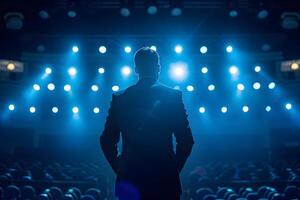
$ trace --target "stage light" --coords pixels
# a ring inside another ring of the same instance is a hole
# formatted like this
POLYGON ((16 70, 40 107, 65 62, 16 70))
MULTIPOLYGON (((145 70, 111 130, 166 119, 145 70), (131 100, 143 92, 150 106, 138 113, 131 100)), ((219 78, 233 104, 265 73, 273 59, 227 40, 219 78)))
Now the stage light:
POLYGON ((246 87, 242 84, 240 82, 237 86, 237 89, 241 91, 243 91, 245 88, 246 87))
POLYGON ((39 91, 40 90, 40 86, 37 84, 35 84, 34 83, 33 88, 35 91, 39 91))
POLYGON ((49 83, 47 86, 47 88, 51 91, 53 91, 55 89, 55 85, 53 83, 49 83))
POLYGON ((178 54, 182 53, 183 49, 184 48, 180 45, 176 45, 174 49, 177 54, 178 54))
POLYGON ((59 111, 57 107, 52 107, 52 111, 53 113, 57 113, 59 111))
POLYGON ((248 112, 249 111, 249 107, 247 106, 243 106, 242 110, 244 111, 242 112, 248 112))
POLYGON ((204 75, 205 74, 208 72, 208 68, 206 67, 202 67, 201 71, 204 75))
POLYGON ((29 108, 30 113, 35 113, 36 112, 36 108, 32 106, 29 108))
POLYGON ((272 82, 268 84, 268 88, 270 89, 274 89, 276 86, 277 85, 273 82, 272 82))
POLYGON ((112 91, 117 92, 115 91, 119 91, 119 86, 115 85, 113 86, 112 87, 112 91))
POLYGON ((45 70, 45 73, 49 75, 50 74, 52 73, 52 69, 49 67, 48 66, 45 70))
POLYGON ((153 45, 149 48, 152 49, 153 51, 157 51, 157 47, 153 45))
POLYGON ((239 74, 238 73, 239 71, 237 67, 233 65, 233 67, 232 65, 229 69, 229 72, 233 75, 239 74))
POLYGON ((7 65, 7 70, 11 71, 15 70, 15 64, 11 63, 10 63, 8 64, 7 65))
POLYGON ((101 67, 99 68, 98 69, 98 73, 100 74, 104 74, 105 70, 105 69, 101 67))
POLYGON ((268 12, 266 9, 262 9, 264 10, 260 10, 257 15, 257 16, 259 19, 263 19, 267 17, 269 13, 268 12))
POLYGON ((270 112, 271 110, 271 106, 266 106, 265 110, 267 111, 265 112, 270 112))
POLYGON ((130 53, 132 50, 130 46, 126 46, 124 49, 124 50, 126 53, 130 53))
POLYGON ((130 12, 129 8, 125 7, 121 7, 123 8, 120 8, 120 12, 121 16, 128 17, 129 16, 131 12, 130 12))
POLYGON ((173 87, 175 90, 180 90, 180 87, 177 85, 173 87))
POLYGON ((78 46, 73 46, 72 49, 73 53, 77 53, 79 50, 78 46))
POLYGON ((178 63, 172 63, 170 67, 169 74, 171 78, 177 81, 182 81, 186 79, 188 73, 187 71, 187 67, 186 63, 180 62, 176 62, 178 63))
POLYGON ((175 7, 171 9, 171 15, 176 17, 181 15, 182 13, 182 9, 178 7, 175 7))
POLYGON ((229 45, 229 46, 226 47, 226 51, 229 53, 231 53, 233 51, 233 47, 229 45))
POLYGON ((298 70, 299 68, 299 64, 295 62, 291 64, 291 69, 294 70, 298 70))
POLYGON ((150 5, 147 9, 148 14, 151 15, 155 15, 156 14, 158 10, 157 6, 153 5, 150 5))
POLYGON ((191 92, 194 91, 194 87, 191 85, 189 85, 186 87, 187 91, 191 92))
POLYGON ((254 70, 256 71, 254 72, 260 72, 261 71, 261 67, 259 66, 255 66, 254 70))
POLYGON ((64 90, 67 92, 71 90, 71 85, 70 84, 66 84, 64 87, 64 90))
POLYGON ((221 109, 222 114, 223 113, 226 113, 228 109, 226 108, 228 107, 223 106, 221 109))
POLYGON ((204 107, 200 107, 199 110, 200 113, 205 113, 205 108, 204 107))
POLYGON ((107 50, 105 46, 100 46, 99 49, 98 49, 101 54, 107 53, 106 52, 107 50))
POLYGON ((77 14, 74 10, 69 10, 71 11, 68 11, 67 15, 71 18, 75 18, 77 14))
POLYGON ((98 107, 94 107, 93 110, 94 113, 96 114, 100 112, 100 109, 98 107))
POLYGON ((211 84, 208 86, 208 90, 211 91, 215 90, 215 85, 211 84))
POLYGON ((256 90, 260 89, 261 85, 259 82, 255 82, 253 85, 253 88, 256 90))
POLYGON ((14 104, 10 104, 8 107, 8 108, 10 111, 14 111, 15 109, 15 105, 14 104))
POLYGON ((285 107, 287 110, 291 110, 292 108, 292 104, 291 103, 287 103, 286 102, 285 107))
POLYGON ((121 72, 123 76, 129 76, 131 73, 131 68, 128 66, 124 66, 123 68, 122 66, 121 72))
POLYGON ((230 10, 228 14, 230 17, 237 17, 238 15, 238 11, 236 10, 230 10))
POLYGON ((69 75, 71 76, 75 76, 77 73, 77 71, 75 67, 70 67, 68 70, 69 75))
POLYGON ((97 92, 99 88, 97 85, 92 85, 91 88, 92 91, 97 92))
POLYGON ((72 108, 72 112, 75 114, 77 114, 79 112, 79 108, 76 106, 72 108))
POLYGON ((207 53, 208 49, 206 46, 202 46, 200 49, 200 52, 203 54, 207 53))

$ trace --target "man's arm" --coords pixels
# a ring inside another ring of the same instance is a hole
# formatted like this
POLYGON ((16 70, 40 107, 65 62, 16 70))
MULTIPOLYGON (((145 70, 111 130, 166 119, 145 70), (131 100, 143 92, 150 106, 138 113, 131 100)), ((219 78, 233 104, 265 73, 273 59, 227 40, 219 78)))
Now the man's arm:
POLYGON ((187 159, 191 152, 194 142, 190 126, 189 127, 188 117, 187 119, 188 116, 184 107, 183 101, 182 98, 182 92, 178 92, 176 96, 176 100, 175 107, 176 112, 174 115, 174 130, 173 130, 176 140, 176 157, 177 165, 179 172, 182 170, 187 159))
POLYGON ((116 97, 113 93, 112 98, 112 99, 109 110, 108 109, 108 114, 102 135, 100 137, 100 144, 105 156, 108 161, 114 172, 117 172, 118 166, 118 154, 117 143, 119 142, 120 138, 120 132, 119 125, 117 119, 116 101, 116 97))

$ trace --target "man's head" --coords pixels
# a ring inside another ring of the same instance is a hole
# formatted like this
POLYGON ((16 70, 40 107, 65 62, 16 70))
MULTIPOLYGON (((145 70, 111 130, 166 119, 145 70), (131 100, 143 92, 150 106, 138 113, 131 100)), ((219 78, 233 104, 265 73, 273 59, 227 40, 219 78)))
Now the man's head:
POLYGON ((135 70, 137 74, 138 74, 140 79, 143 78, 148 77, 152 77, 158 79, 158 78, 160 71, 160 62, 158 53, 150 48, 151 47, 143 47, 136 52, 134 58, 135 66, 135 70))

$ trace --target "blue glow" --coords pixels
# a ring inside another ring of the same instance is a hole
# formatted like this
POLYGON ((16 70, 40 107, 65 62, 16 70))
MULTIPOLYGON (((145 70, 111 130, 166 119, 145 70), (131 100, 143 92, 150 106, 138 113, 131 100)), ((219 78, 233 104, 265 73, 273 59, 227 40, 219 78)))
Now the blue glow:
POLYGON ((254 71, 258 73, 259 72, 261 71, 261 67, 259 66, 255 66, 254 71))
POLYGON ((205 111, 206 111, 204 107, 200 107, 199 110, 200 113, 205 113, 205 111))
POLYGON ((229 72, 233 75, 237 75, 239 71, 237 67, 233 65, 233 67, 232 65, 229 69, 229 72))
POLYGON ((206 46, 202 46, 200 49, 200 52, 203 54, 207 53, 208 49, 206 46))
POLYGON ((14 111, 15 109, 15 105, 14 104, 10 104, 8 107, 8 108, 10 111, 14 111))
POLYGON ((124 49, 124 50, 126 53, 130 53, 132 50, 130 46, 126 46, 124 49))
POLYGON ((184 48, 180 45, 176 45, 174 49, 174 51, 178 54, 182 53, 183 49, 184 48))
POLYGON ((174 87, 175 90, 180 90, 180 86, 177 85, 175 86, 174 87))
POLYGON ((101 68, 98 68, 98 73, 100 74, 104 74, 105 73, 105 69, 103 67, 99 67, 101 68))
POLYGON ((132 70, 131 69, 129 66, 123 66, 121 70, 122 75, 125 76, 129 76, 130 75, 132 70))
POLYGON ((75 76, 77 73, 77 71, 75 67, 70 67, 68 70, 69 75, 71 76, 75 76))
POLYGON ((100 110, 98 107, 94 107, 93 110, 94 113, 97 114, 101 111, 100 110))
POLYGON ((119 86, 115 85, 113 86, 112 87, 112 91, 117 92, 115 91, 119 91, 119 86))
POLYGON ((32 105, 29 109, 30 113, 35 113, 36 112, 36 108, 33 106, 32 105))
POLYGON ((274 82, 270 82, 272 83, 269 83, 268 87, 269 89, 273 89, 277 86, 276 85, 274 82))
POLYGON ((187 77, 188 72, 187 69, 187 64, 182 62, 178 62, 176 63, 172 63, 170 66, 169 74, 172 79, 178 81, 182 81, 186 79, 187 77))
POLYGON ((105 46, 100 46, 99 49, 98 49, 101 54, 107 53, 106 52, 107 50, 105 46))
POLYGON ((53 83, 49 83, 47 86, 48 90, 52 91, 55 90, 55 85, 53 83))
POLYGON ((59 111, 58 107, 54 107, 56 106, 52 107, 52 111, 53 113, 57 113, 59 111))
POLYGON ((153 51, 157 51, 157 47, 153 45, 149 48, 152 49, 153 51))
POLYGON ((211 84, 208 86, 208 90, 211 91, 215 90, 215 85, 211 84))
POLYGON ((287 103, 286 102, 285 107, 287 110, 291 110, 292 108, 292 104, 291 103, 287 103))
POLYGON ((256 90, 260 89, 261 85, 259 82, 255 82, 253 85, 253 88, 256 90))
POLYGON ((37 84, 35 84, 34 83, 33 88, 35 91, 39 91, 40 90, 40 86, 37 84))
POLYGON ((71 85, 70 84, 66 84, 64 87, 64 90, 67 92, 71 90, 71 85))
POLYGON ((270 112, 271 110, 271 106, 266 106, 265 110, 267 111, 265 112, 270 112))
POLYGON ((100 88, 96 85, 92 85, 91 88, 92 91, 97 92, 99 89, 100 88))
POLYGON ((79 112, 79 108, 76 106, 72 108, 72 112, 75 114, 77 114, 79 112))
POLYGON ((233 51, 233 47, 229 45, 229 46, 226 47, 226 51, 229 53, 231 53, 233 51))
POLYGON ((192 85, 188 85, 186 89, 188 89, 186 90, 190 92, 194 91, 194 87, 192 85))
POLYGON ((237 89, 241 91, 243 91, 245 88, 246 87, 242 84, 240 82, 237 86, 237 89))
POLYGON ((204 75, 205 74, 208 72, 208 68, 206 67, 202 67, 201 71, 204 75))
POLYGON ((223 106, 221 109, 221 111, 222 113, 226 113, 228 111, 227 107, 223 106))
POLYGON ((49 75, 50 74, 52 73, 52 69, 49 67, 48 66, 45 70, 45 73, 49 75))
POLYGON ((242 112, 246 112, 245 113, 249 111, 249 107, 247 106, 243 106, 242 110, 244 111, 242 112))
POLYGON ((77 53, 79 50, 78 46, 73 46, 72 49, 73 53, 77 53))

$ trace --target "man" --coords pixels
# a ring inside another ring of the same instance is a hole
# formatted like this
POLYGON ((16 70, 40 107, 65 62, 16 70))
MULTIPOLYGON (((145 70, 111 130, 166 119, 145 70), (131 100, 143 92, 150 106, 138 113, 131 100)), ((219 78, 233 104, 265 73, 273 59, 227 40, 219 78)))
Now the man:
POLYGON ((121 200, 180 200, 181 186, 179 175, 192 149, 194 143, 191 131, 182 99, 182 93, 158 83, 160 68, 159 54, 148 47, 144 47, 137 51, 134 58, 135 64, 135 71, 139 78, 138 82, 134 85, 113 95, 104 130, 100 138, 100 143, 105 156, 117 176, 115 192, 117 197, 121 200), (118 153, 117 144, 122 136, 122 151, 118 153), (175 136, 176 142, 176 149, 174 153, 173 145, 173 135, 175 136))

